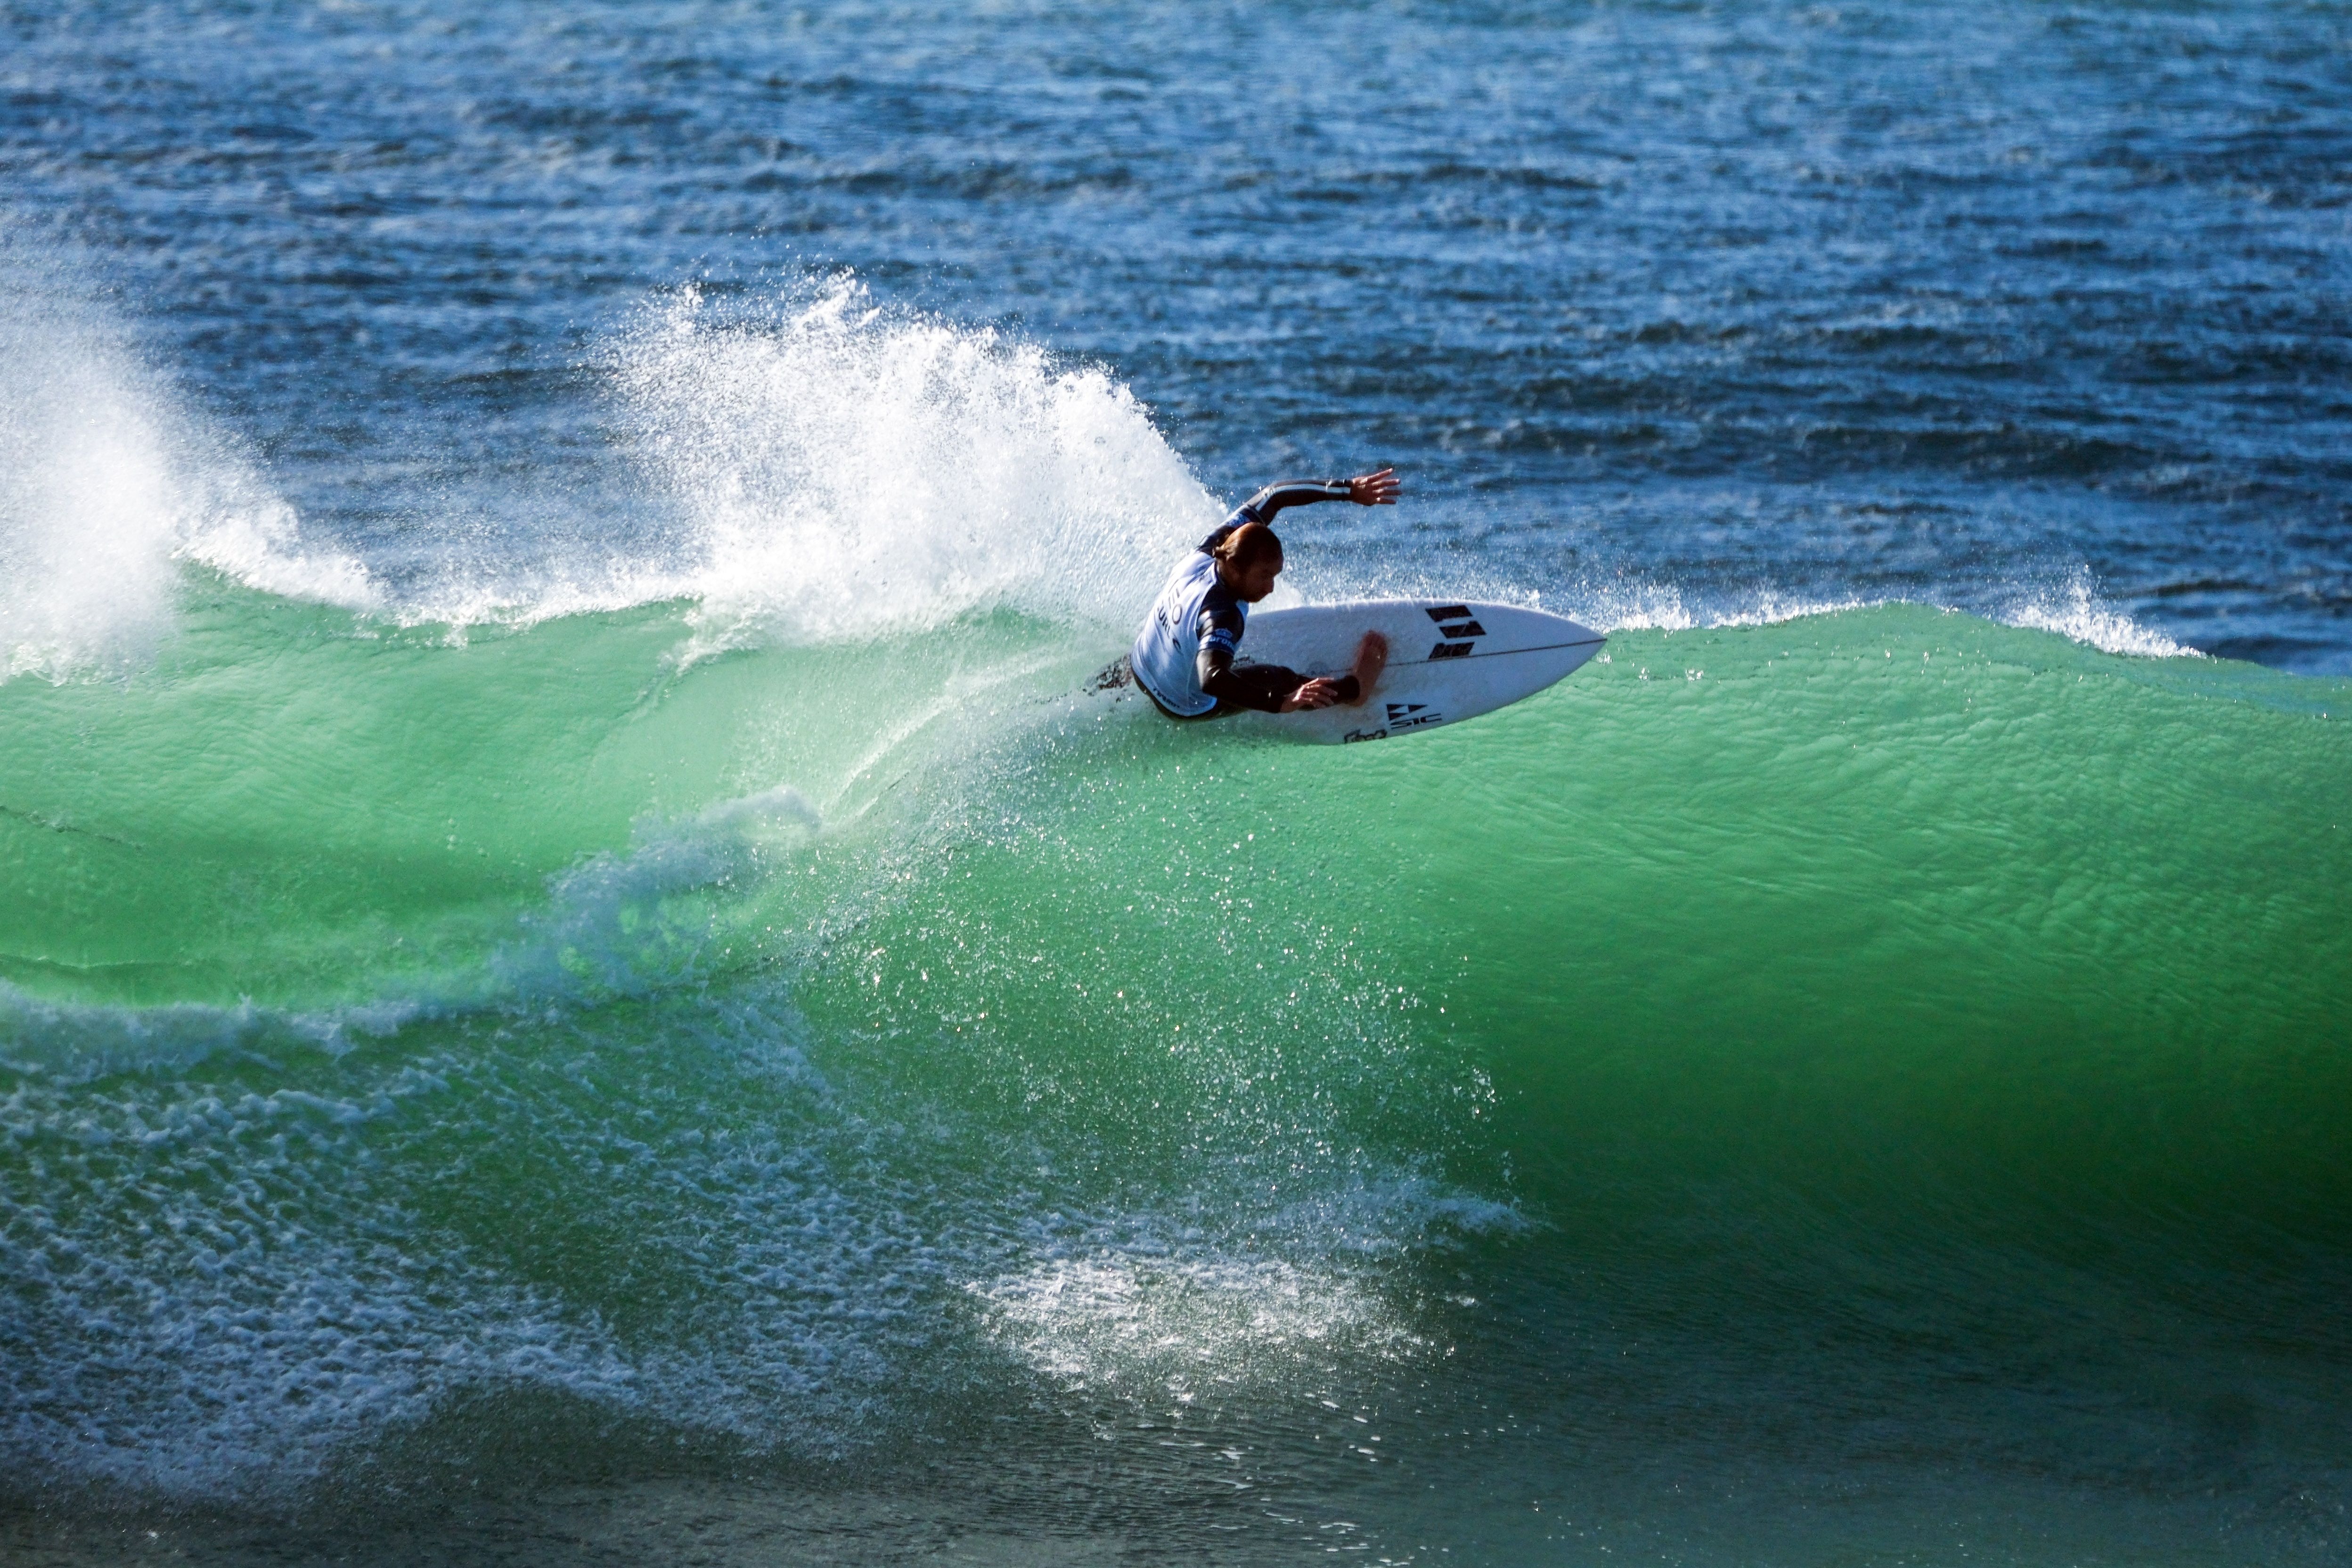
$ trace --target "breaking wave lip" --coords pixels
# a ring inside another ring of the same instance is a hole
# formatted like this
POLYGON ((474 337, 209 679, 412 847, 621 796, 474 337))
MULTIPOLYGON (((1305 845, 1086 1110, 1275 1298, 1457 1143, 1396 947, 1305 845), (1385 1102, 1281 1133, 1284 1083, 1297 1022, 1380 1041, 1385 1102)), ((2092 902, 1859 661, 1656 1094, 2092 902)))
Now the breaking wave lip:
POLYGON ((1700 610, 1691 608, 1678 589, 1664 587, 1622 593, 1601 598, 1596 607, 1583 612, 1598 629, 1607 632, 1650 630, 1676 631, 1776 625, 1794 620, 1869 608, 1885 602, 1860 598, 1820 599, 1765 597, 1747 608, 1700 610))
POLYGON ((698 645, 716 649, 745 637, 824 642, 932 627, 979 609, 1011 608, 1063 623, 1120 625, 1142 612, 1168 560, 1211 527, 1220 510, 1127 386, 1101 367, 1067 363, 1019 338, 880 307, 852 274, 806 279, 760 300, 711 301, 689 288, 646 310, 609 343, 599 363, 643 510, 628 538, 593 546, 562 533, 507 563, 472 563, 402 588, 355 556, 306 541, 300 520, 231 441, 175 404, 165 378, 142 363, 124 325, 79 294, 56 264, 0 243, 0 283, 24 283, 0 323, 12 375, 0 402, 0 676, 112 668, 139 658, 171 627, 178 566, 199 566, 269 595, 330 605, 403 626, 512 626, 671 601, 689 604, 698 645))
POLYGON ((2047 590, 2011 601, 1998 613, 1998 617, 2011 626, 2056 633, 2076 642, 2120 656, 2153 658, 2207 658, 2201 651, 2139 624, 2128 616, 2100 603, 2088 570, 2079 570, 2055 593, 2047 590))

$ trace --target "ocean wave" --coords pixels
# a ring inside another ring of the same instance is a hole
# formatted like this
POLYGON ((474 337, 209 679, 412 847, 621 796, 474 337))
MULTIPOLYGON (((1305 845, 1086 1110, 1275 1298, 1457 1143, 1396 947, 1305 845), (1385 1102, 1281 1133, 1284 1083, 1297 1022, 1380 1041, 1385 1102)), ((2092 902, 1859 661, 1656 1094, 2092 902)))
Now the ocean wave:
MULTIPOLYGON (((2078 1016, 2129 1038, 2143 998, 2186 985, 2195 1016, 2292 1041, 2321 1037, 2336 838, 2294 828, 2340 771, 2334 727, 2252 706, 2177 700, 2206 670, 2139 671, 1978 618, 1885 605, 1831 614, 1805 631, 1625 639, 1708 643, 1727 679, 1638 687, 1621 663, 1484 730, 1361 755, 1230 744, 1212 731, 1077 725, 972 773, 966 731, 919 748, 904 815, 857 816, 812 764, 777 786, 772 756, 649 783, 683 737, 756 728, 779 693, 860 766, 883 723, 855 700, 809 718, 812 689, 921 664, 926 639, 740 658, 661 680, 643 670, 673 626, 547 628, 542 649, 335 645, 365 676, 351 711, 415 703, 384 742, 402 748, 466 705, 416 668, 501 685, 485 736, 621 732, 594 660, 615 647, 622 710, 654 681, 677 724, 620 758, 493 749, 446 810, 508 864, 539 834, 573 846, 467 950, 472 967, 347 1010, 69 1007, 5 994, 5 1271, 21 1282, 0 1364, 0 1470, 211 1499, 301 1489, 373 1456, 414 1486, 420 1453, 488 1452, 516 1429, 543 1450, 581 1433, 833 1458, 935 1415, 977 1384, 1021 1400, 1188 1408, 1313 1393, 1336 1374, 1411 1381, 1447 1346, 1456 1276, 1501 1243, 1552 1249, 1557 1229, 1667 1253, 1738 1170, 1906 1214, 1918 1171, 1879 1172, 1888 1127, 1975 1182, 2018 1153, 1984 1127, 2064 1152, 2048 1190, 2075 1193, 2197 1147, 2087 1146, 2063 1135, 2063 1106, 2119 1099, 2192 1119, 2204 1087, 2142 1049, 2062 1065, 2078 1016), (522 774, 566 773, 628 794, 635 823, 575 805, 515 812, 498 839, 472 810, 522 774), (1489 1116, 1513 1117, 1513 1163, 1479 1142, 1489 1116), (2248 798, 2246 758, 2287 786, 2248 798), (2275 920, 2202 921, 2216 903, 2275 920), (1839 985, 1850 1009, 1796 1005, 1839 985)), ((255 900, 247 963, 273 963, 344 914, 255 900)), ((1811 1222, 1786 1185, 1726 1223, 1732 1251, 1811 1222)), ((112 863, 46 821, 11 840, 85 874, 112 863)), ((327 836, 288 873, 309 885, 384 849, 327 836)), ((267 834, 317 832, 270 801, 237 821, 241 879, 267 834)), ((400 916, 412 941, 493 884, 462 881, 400 916)), ((385 752, 352 769, 386 789, 354 817, 415 808, 385 752)), ((69 717, 113 691, 26 689, 69 717)), ((446 850, 439 808, 399 844, 446 850)))

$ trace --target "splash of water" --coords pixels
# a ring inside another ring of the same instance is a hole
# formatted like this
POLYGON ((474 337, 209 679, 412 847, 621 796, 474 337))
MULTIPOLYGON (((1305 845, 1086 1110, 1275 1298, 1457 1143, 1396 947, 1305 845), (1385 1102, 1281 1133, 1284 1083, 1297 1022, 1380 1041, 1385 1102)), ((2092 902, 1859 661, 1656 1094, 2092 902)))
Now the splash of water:
POLYGON ((642 440, 648 474, 691 518, 704 557, 692 580, 714 637, 751 625, 802 641, 826 641, 939 625, 976 609, 1007 607, 1060 621, 1123 626, 1148 601, 1167 559, 1213 524, 1217 508, 1129 390, 1097 368, 1062 365, 1032 343, 877 309, 858 282, 843 276, 814 292, 730 313, 688 290, 624 338, 614 358, 614 383, 642 440))
POLYGON ((2141 624, 2100 601, 2087 569, 2078 569, 2061 585, 2029 592, 2004 606, 1998 617, 2013 626, 2053 632, 2106 652, 2134 657, 2161 658, 2200 657, 2199 651, 2141 624))
POLYGON ((302 551, 294 510, 272 493, 232 445, 177 405, 163 380, 142 363, 129 331, 68 269, 17 238, 0 239, 0 680, 31 673, 59 680, 84 672, 122 669, 144 657, 170 628, 180 562, 201 563, 272 593, 370 607, 379 597, 364 569, 348 555, 302 551))

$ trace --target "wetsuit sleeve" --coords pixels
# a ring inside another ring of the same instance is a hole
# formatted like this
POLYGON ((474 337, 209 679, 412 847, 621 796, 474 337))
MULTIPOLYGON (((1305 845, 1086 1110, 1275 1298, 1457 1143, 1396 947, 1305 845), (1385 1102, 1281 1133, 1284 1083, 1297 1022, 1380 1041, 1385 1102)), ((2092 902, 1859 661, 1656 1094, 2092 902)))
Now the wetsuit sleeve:
POLYGON ((1196 666, 1203 691, 1211 691, 1207 681, 1213 674, 1221 675, 1230 669, 1245 626, 1243 610, 1223 592, 1211 592, 1200 608, 1200 637, 1196 666))
POLYGON ((1244 623, 1241 608, 1220 595, 1211 595, 1201 610, 1201 636, 1195 674, 1202 691, 1222 701, 1267 711, 1278 711, 1280 698, 1265 699, 1263 681, 1244 681, 1236 678, 1233 667, 1244 623))
MULTIPOLYGON (((1278 666, 1254 666, 1234 668, 1230 653, 1204 648, 1199 657, 1197 673, 1202 690, 1223 705, 1276 713, 1281 711, 1283 702, 1308 679, 1297 671, 1278 666)), ((1344 704, 1360 700, 1360 686, 1353 673, 1336 678, 1336 698, 1344 704)))
POLYGON ((1351 487, 1347 479, 1281 481, 1261 489, 1241 507, 1235 514, 1238 520, 1267 523, 1283 508, 1327 500, 1349 499, 1351 487))
POLYGON ((1268 712, 1279 712, 1283 700, 1298 686, 1298 679, 1291 671, 1253 667, 1245 673, 1234 670, 1231 648, 1213 647, 1204 641, 1197 659, 1196 675, 1202 691, 1224 704, 1268 712), (1280 678, 1280 689, 1275 689, 1269 675, 1280 678))

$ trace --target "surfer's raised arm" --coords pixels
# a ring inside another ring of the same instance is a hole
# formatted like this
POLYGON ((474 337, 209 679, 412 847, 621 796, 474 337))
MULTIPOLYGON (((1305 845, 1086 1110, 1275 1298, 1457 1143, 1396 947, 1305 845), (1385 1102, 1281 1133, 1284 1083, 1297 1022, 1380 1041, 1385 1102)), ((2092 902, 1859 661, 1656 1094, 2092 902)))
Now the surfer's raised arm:
POLYGON ((1337 678, 1307 676, 1276 665, 1234 665, 1250 605, 1268 596, 1284 564, 1282 543, 1266 521, 1285 507, 1345 499, 1365 506, 1394 504, 1400 489, 1393 469, 1385 468, 1347 479, 1282 481, 1257 492, 1176 566, 1131 648, 1127 664, 1147 696, 1171 719, 1203 719, 1243 709, 1286 713, 1363 701, 1386 666, 1387 642, 1378 632, 1367 632, 1359 646, 1351 673, 1337 678))
POLYGON ((1395 504, 1401 486, 1391 467, 1346 479, 1287 480, 1266 486, 1236 510, 1234 520, 1266 523, 1285 507, 1332 500, 1347 500, 1366 506, 1395 504))

